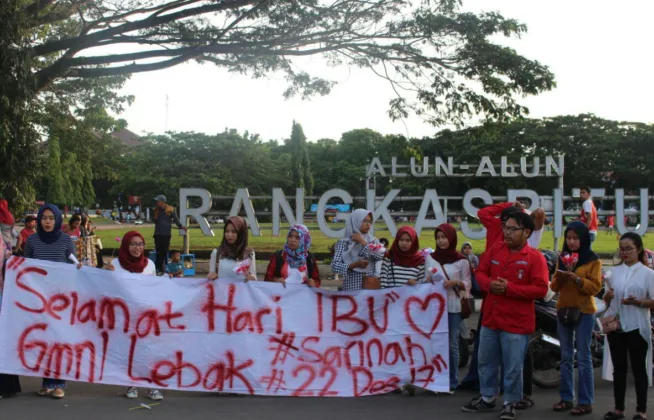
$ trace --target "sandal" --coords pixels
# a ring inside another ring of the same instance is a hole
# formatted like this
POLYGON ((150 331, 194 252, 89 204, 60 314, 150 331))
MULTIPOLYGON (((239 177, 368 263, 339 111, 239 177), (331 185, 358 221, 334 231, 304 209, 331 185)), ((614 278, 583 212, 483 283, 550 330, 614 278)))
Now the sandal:
POLYGON ((570 413, 573 416, 581 416, 589 414, 591 414, 593 410, 591 405, 579 405, 579 404, 571 410, 570 413))
POLYGON ((619 420, 624 419, 624 415, 623 414, 619 414, 614 411, 609 411, 603 416, 604 420, 619 420))
POLYGON ((573 408, 574 407, 573 403, 569 401, 565 401, 561 400, 553 406, 553 410, 556 412, 562 412, 567 411, 573 408))
POLYGON ((50 396, 53 392, 55 390, 46 388, 42 388, 38 391, 37 395, 40 396, 50 396))
POLYGON ((517 410, 525 410, 530 408, 534 406, 535 402, 532 398, 528 396, 524 396, 522 400, 514 404, 514 408, 517 410))

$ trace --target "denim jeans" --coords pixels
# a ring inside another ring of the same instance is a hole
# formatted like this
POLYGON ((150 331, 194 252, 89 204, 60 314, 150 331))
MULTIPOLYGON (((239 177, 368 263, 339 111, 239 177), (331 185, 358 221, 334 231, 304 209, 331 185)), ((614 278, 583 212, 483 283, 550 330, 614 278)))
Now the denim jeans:
POLYGON ((450 386, 450 390, 455 390, 458 385, 459 357, 459 329, 461 322, 461 313, 448 313, 449 351, 449 364, 450 386))
POLYGON ((67 381, 63 380, 48 378, 43 378, 42 381, 42 388, 51 389, 59 389, 57 388, 65 389, 66 387, 66 382, 67 381))
POLYGON ((513 404, 518 402, 522 399, 523 383, 523 364, 530 336, 526 334, 517 334, 482 327, 480 335, 480 344, 478 356, 480 387, 481 395, 485 397, 494 397, 499 393, 498 374, 502 363, 504 368, 502 381, 504 385, 504 401, 513 404))
POLYGON ((574 366, 575 348, 577 352, 578 378, 578 404, 583 405, 592 405, 594 401, 594 374, 590 346, 593 328, 595 323, 595 316, 592 314, 584 314, 582 313, 577 324, 573 326, 568 326, 562 325, 559 321, 557 330, 561 346, 561 377, 560 394, 561 400, 575 402, 574 366))
POLYGON ((591 247, 592 249, 592 245, 595 240, 596 240, 597 232, 590 232, 590 239, 591 247))

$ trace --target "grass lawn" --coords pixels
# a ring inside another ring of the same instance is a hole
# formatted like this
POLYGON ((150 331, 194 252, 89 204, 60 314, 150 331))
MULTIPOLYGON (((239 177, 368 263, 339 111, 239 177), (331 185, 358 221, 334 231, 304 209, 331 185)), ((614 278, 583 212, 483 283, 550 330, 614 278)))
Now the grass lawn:
MULTIPOLYGON (((271 252, 280 249, 285 242, 285 233, 288 227, 282 224, 282 234, 276 237, 272 235, 272 229, 271 224, 260 224, 261 236, 250 236, 248 244, 257 251, 271 252)), ((102 240, 104 247, 110 249, 118 246, 115 237, 122 237, 128 230, 137 230, 145 237, 147 249, 153 248, 153 227, 132 226, 128 228, 101 230, 95 232, 102 240)), ((223 228, 222 225, 213 227, 215 237, 203 236, 199 229, 191 229, 191 250, 213 249, 218 246, 222 237, 223 228)), ((312 251, 319 253, 328 252, 329 246, 334 243, 337 239, 328 238, 319 231, 317 223, 307 225, 312 231, 312 251)), ((605 231, 600 231, 593 247, 597 253, 614 253, 618 246, 615 234, 607 235, 605 231)), ((420 247, 436 247, 432 229, 424 229, 420 239, 420 247)), ((468 240, 459 231, 459 246, 464 242, 471 242, 476 253, 482 252, 486 240, 468 240)), ((546 231, 543 236, 540 248, 547 249, 553 249, 553 236, 551 231, 546 231)), ((183 236, 178 236, 177 231, 173 230, 172 242, 171 247, 175 249, 181 249, 183 245, 183 236)), ((385 237, 391 239, 388 231, 380 224, 376 227, 375 237, 385 237)), ((644 237, 645 247, 654 250, 654 235, 649 234, 644 237)), ((333 229, 342 228, 342 224, 333 224, 333 229)))

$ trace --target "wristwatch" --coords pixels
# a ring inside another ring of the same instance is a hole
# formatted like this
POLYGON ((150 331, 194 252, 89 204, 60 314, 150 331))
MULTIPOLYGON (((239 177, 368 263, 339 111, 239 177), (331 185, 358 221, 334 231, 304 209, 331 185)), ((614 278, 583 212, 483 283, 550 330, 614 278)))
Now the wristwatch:
POLYGON ((582 281, 581 277, 577 277, 575 280, 575 284, 577 285, 581 285, 582 281))

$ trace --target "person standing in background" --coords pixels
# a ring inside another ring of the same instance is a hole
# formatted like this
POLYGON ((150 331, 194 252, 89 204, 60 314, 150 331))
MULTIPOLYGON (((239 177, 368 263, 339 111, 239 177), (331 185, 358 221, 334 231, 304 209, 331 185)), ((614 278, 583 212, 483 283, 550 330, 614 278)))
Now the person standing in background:
POLYGON ((15 250, 18 255, 22 255, 24 251, 24 247, 27 241, 28 237, 36 232, 36 224, 37 220, 35 216, 29 215, 25 217, 25 227, 21 230, 17 241, 16 250, 15 250))
POLYGON ((166 204, 167 201, 165 195, 159 195, 155 197, 156 205, 153 214, 153 218, 155 225, 154 238, 156 253, 156 260, 155 264, 157 273, 165 273, 165 260, 170 248, 172 223, 175 223, 178 228, 186 232, 187 228, 183 226, 180 222, 174 207, 166 204))
POLYGON ((590 187, 582 187, 580 190, 580 196, 583 201, 582 209, 580 219, 584 224, 586 224, 590 232, 591 247, 592 249, 592 244, 595 240, 597 235, 598 225, 598 220, 597 211, 592 199, 590 187))

